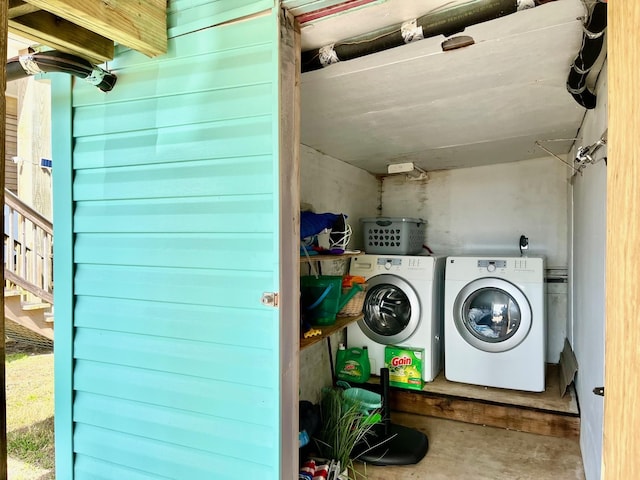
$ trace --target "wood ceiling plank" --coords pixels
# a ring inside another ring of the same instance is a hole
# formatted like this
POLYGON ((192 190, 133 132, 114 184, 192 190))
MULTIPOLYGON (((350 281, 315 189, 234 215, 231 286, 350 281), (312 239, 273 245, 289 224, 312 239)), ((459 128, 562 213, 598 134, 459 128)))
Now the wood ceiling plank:
POLYGON ((12 19, 20 16, 35 12, 39 10, 39 8, 35 6, 20 0, 9 0, 8 9, 8 19, 12 19))
POLYGON ((38 11, 9 20, 9 31, 55 49, 81 56, 95 63, 102 63, 113 58, 114 52, 114 46, 111 40, 44 11, 38 11))
POLYGON ((166 53, 167 49, 167 27, 166 0, 127 1, 105 0, 26 0, 31 4, 119 43, 152 57, 166 53))

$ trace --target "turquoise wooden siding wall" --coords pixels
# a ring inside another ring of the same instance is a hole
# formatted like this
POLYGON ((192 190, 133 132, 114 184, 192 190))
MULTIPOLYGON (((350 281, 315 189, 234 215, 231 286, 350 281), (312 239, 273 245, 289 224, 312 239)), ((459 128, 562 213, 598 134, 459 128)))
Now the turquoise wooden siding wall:
POLYGON ((279 312, 259 303, 263 292, 278 290, 278 48, 279 12, 272 1, 194 1, 170 2, 170 52, 154 60, 121 48, 109 67, 119 76, 115 89, 106 95, 90 85, 58 75, 54 82, 54 192, 56 316, 56 449, 57 479, 280 479, 279 312), (251 20, 210 27, 238 16, 259 12, 271 9, 251 20))

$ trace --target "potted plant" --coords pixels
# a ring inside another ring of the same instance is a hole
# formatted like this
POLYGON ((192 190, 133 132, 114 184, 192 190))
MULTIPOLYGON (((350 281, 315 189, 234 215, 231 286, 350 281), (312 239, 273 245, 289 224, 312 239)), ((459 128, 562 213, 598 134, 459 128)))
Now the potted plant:
POLYGON ((363 407, 361 402, 346 401, 343 397, 343 390, 339 388, 331 388, 325 390, 321 404, 322 427, 316 440, 320 454, 326 458, 339 461, 342 469, 340 480, 355 480, 359 477, 366 479, 366 473, 357 472, 354 468, 354 459, 374 446, 370 444, 373 436, 373 429, 376 423, 373 419, 380 420, 380 409, 369 410, 363 407), (353 453, 356 446, 359 453, 353 453))

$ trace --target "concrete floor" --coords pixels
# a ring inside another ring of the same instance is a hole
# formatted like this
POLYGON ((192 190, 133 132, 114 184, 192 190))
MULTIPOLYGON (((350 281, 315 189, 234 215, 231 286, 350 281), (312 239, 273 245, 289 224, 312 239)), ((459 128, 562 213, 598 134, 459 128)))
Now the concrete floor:
MULTIPOLYGON (((418 479, 441 480, 459 479, 472 480, 585 480, 578 440, 544 436, 416 415, 393 412, 392 417, 394 423, 410 426, 427 434, 430 444, 428 453, 421 462, 416 465, 397 467, 386 466, 382 467, 367 466, 366 470, 369 480, 403 480, 418 479)), ((362 470, 362 464, 357 469, 362 470)))

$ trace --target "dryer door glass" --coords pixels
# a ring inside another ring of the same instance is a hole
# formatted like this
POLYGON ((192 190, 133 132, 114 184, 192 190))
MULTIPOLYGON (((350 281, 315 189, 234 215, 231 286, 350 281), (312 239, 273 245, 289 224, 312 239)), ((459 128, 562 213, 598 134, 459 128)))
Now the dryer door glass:
POLYGON ((521 325, 521 311, 517 302, 510 294, 498 288, 483 288, 470 295, 464 303, 462 311, 464 325, 473 336, 484 341, 493 343, 505 341, 513 336, 521 325))
POLYGON ((368 291, 363 309, 365 314, 364 320, 368 328, 377 335, 385 337, 392 337, 397 335, 404 331, 410 323, 411 317, 411 303, 403 290, 394 285, 388 284, 380 284, 374 286, 368 291))
POLYGON ((489 352, 502 352, 510 350, 518 345, 527 337, 532 325, 532 310, 526 297, 516 285, 502 279, 486 277, 472 281, 460 290, 454 302, 452 314, 456 329, 465 340, 470 344, 481 350, 489 352))

